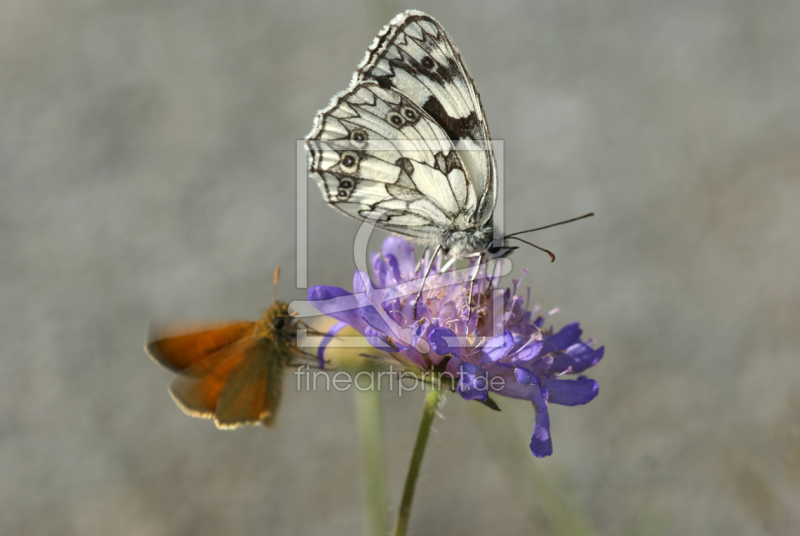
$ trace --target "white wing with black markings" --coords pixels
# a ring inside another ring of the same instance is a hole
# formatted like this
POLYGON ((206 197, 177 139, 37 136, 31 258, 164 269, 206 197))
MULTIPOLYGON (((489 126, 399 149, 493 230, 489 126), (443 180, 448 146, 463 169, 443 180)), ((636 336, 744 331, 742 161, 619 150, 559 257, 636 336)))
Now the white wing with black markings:
POLYGON ((353 217, 363 220, 376 211, 381 215, 375 224, 388 231, 411 237, 425 244, 438 245, 456 256, 468 256, 484 251, 491 243, 491 219, 497 195, 497 171, 486 122, 478 94, 458 51, 441 25, 431 17, 418 11, 406 11, 397 16, 379 33, 356 72, 350 87, 333 98, 329 106, 317 114, 312 132, 307 137, 309 173, 318 183, 328 203, 353 217))

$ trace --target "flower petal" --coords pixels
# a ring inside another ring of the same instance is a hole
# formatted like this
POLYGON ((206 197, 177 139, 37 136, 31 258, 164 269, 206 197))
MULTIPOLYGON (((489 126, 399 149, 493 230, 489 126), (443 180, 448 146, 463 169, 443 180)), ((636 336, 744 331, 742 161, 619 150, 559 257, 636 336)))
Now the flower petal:
POLYGON ((381 306, 391 319, 400 324, 400 323, 405 324, 405 319, 403 318, 402 305, 397 292, 394 287, 391 287, 383 290, 383 295, 380 299, 381 306))
POLYGON ((550 426, 549 415, 546 403, 536 388, 532 393, 531 399, 533 403, 535 411, 535 425, 530 444, 530 448, 534 456, 541 458, 551 455, 553 451, 552 443, 550 433, 550 426))
POLYGON ((411 343, 412 346, 415 346, 425 334, 430 324, 429 320, 426 318, 422 318, 416 321, 412 326, 412 330, 413 336, 411 343))
POLYGON ((421 299, 416 305, 416 313, 414 310, 414 304, 416 297, 416 292, 411 295, 407 295, 403 301, 402 299, 402 313, 406 319, 413 319, 430 318, 431 315, 425 303, 425 299, 421 299))
POLYGON ((506 330, 503 334, 495 336, 486 341, 485 345, 482 347, 484 357, 493 362, 496 362, 505 357, 514 346, 515 340, 514 336, 510 330, 506 330))
POLYGON ((355 295, 359 296, 368 292, 372 288, 372 283, 369 275, 365 272, 359 270, 355 270, 353 278, 353 289, 355 295))
POLYGON ((594 380, 583 377, 576 379, 558 379, 545 381, 544 385, 548 389, 550 402, 568 406, 574 406, 588 403, 596 397, 599 391, 598 383, 594 380))
POLYGON ((423 355, 430 353, 430 347, 427 341, 423 338, 426 332, 429 323, 427 319, 423 318, 414 323, 410 329, 404 333, 410 333, 410 341, 406 342, 398 340, 394 340, 399 352, 403 354, 410 360, 421 368, 427 368, 428 364, 423 355))
POLYGON ((539 340, 531 340, 517 352, 512 355, 509 361, 509 363, 515 366, 520 366, 529 362, 538 356, 543 346, 543 341, 539 340))
POLYGON ((439 327, 432 330, 428 336, 428 341, 430 344, 433 351, 440 355, 451 354, 460 359, 461 357, 461 351, 460 342, 456 335, 448 328, 439 327))
POLYGON ((390 285, 397 285, 402 283, 402 277, 401 272, 398 261, 395 256, 391 254, 387 254, 385 257, 386 264, 388 268, 388 273, 390 276, 390 285))
POLYGON ((543 352, 546 353, 563 351, 572 345, 578 342, 582 332, 577 321, 564 326, 560 331, 545 339, 544 343, 543 352))
POLYGON ((349 292, 339 287, 327 286, 315 286, 308 289, 307 293, 307 297, 313 306, 323 314, 330 316, 349 325, 358 331, 359 333, 364 334, 367 324, 362 318, 359 310, 358 299, 349 292))
POLYGON ((367 293, 362 293, 359 298, 359 307, 361 318, 373 329, 387 336, 393 336, 395 330, 388 324, 386 319, 378 311, 380 304, 372 301, 367 293))
POLYGON ((384 257, 393 256, 397 261, 400 273, 408 275, 413 274, 415 266, 414 253, 414 248, 411 243, 399 237, 393 236, 389 236, 383 242, 381 249, 384 257))
POLYGON ((486 370, 479 366, 462 361, 460 370, 461 374, 457 389, 458 391, 465 400, 478 400, 485 401, 488 397, 488 376, 486 370))
POLYGON ((365 330, 364 336, 369 344, 376 348, 383 349, 398 350, 390 338, 384 333, 368 326, 365 330))
POLYGON ((340 321, 333 325, 325 334, 317 350, 318 365, 320 369, 324 369, 325 360, 324 359, 324 352, 330 342, 341 330, 345 328, 348 324, 340 321))
POLYGON ((585 343, 581 342, 570 346, 564 353, 556 356, 551 369, 555 372, 563 372, 569 369, 571 373, 580 373, 598 363, 604 354, 604 347, 593 349, 585 343))
POLYGON ((490 387, 490 391, 496 392, 500 396, 530 401, 531 397, 531 391, 539 388, 538 380, 534 377, 532 383, 525 385, 519 383, 513 369, 505 365, 493 363, 488 363, 482 367, 488 372, 490 387))
POLYGON ((392 284, 388 280, 388 269, 387 265, 380 254, 374 253, 371 257, 371 264, 378 288, 385 288, 392 284))
POLYGON ((515 377, 517 381, 520 385, 529 385, 535 382, 535 375, 530 371, 526 369, 522 368, 515 368, 514 371, 515 377))

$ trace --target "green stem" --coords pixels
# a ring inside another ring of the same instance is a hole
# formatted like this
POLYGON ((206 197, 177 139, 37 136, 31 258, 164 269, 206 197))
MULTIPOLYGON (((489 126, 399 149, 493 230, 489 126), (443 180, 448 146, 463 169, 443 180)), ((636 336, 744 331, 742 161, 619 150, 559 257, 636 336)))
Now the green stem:
POLYGON ((416 482, 432 424, 442 393, 439 389, 432 387, 428 393, 413 452, 406 479, 396 527, 393 536, 405 536, 407 528, 416 482))
POLYGON ((362 470, 364 481, 365 502, 367 507, 368 533, 373 536, 385 536, 389 525, 383 450, 379 391, 375 389, 363 389, 355 388, 357 419, 361 446, 362 470))

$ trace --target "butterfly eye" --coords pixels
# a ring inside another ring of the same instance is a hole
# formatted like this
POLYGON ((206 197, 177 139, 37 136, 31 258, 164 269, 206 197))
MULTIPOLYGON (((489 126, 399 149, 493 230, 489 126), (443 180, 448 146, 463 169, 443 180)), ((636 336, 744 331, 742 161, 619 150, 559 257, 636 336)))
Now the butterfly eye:
POLYGON ((421 65, 425 68, 429 70, 433 69, 435 66, 435 62, 428 56, 424 56, 421 61, 421 65))
POLYGON ((388 120, 392 125, 397 126, 401 126, 404 122, 403 117, 399 114, 395 112, 390 112, 387 117, 388 120))
POLYGON ((402 115, 406 117, 409 121, 413 122, 417 120, 418 116, 417 112, 414 109, 407 107, 401 110, 402 115))
POLYGON ((350 151, 342 153, 340 161, 340 168, 344 171, 350 173, 355 172, 358 166, 358 155, 350 151))

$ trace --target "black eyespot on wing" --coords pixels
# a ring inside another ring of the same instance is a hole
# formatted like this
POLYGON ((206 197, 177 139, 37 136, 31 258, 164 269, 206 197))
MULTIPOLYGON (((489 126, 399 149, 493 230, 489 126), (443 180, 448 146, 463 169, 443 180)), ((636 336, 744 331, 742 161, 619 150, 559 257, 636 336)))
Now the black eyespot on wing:
POLYGON ((349 133, 349 138, 353 143, 356 147, 361 148, 365 147, 368 137, 367 133, 362 129, 356 129, 349 133))
POLYGON ((344 172, 349 173, 355 173, 358 168, 358 154, 354 152, 350 151, 346 151, 341 154, 340 159, 339 166, 344 172))
POLYGON ((337 201, 347 201, 350 197, 355 188, 356 183, 354 179, 344 177, 339 179, 337 191, 337 201))
POLYGON ((419 114, 413 108, 409 107, 405 107, 401 109, 401 113, 407 121, 412 122, 416 122, 419 117, 419 114))
POLYGON ((421 59, 420 64, 427 70, 432 70, 436 67, 436 62, 431 58, 428 56, 426 56, 421 59))
POLYGON ((390 112, 387 116, 388 122, 396 127, 402 126, 405 122, 403 118, 399 113, 395 112, 390 112))

